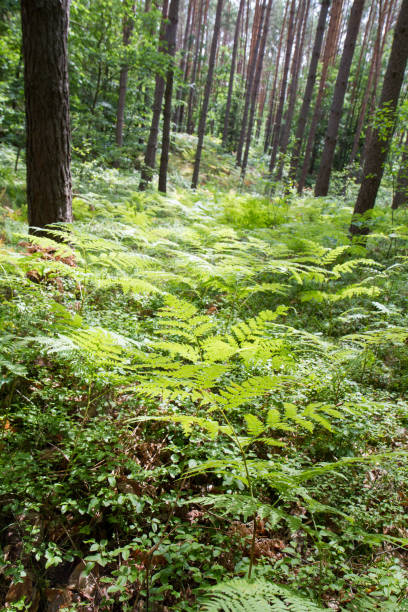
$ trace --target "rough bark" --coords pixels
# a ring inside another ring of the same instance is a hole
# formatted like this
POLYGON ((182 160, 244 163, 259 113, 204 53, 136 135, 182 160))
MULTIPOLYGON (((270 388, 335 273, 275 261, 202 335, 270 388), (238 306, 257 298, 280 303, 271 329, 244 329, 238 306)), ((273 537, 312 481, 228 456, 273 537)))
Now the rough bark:
POLYGON ((22 0, 21 6, 24 68, 26 126, 26 150, 28 221, 31 233, 47 233, 35 228, 44 228, 48 225, 59 222, 72 223, 72 189, 70 165, 70 129, 67 44, 70 0, 22 0))
POLYGON ((313 49, 302 105, 299 116, 295 137, 295 141, 290 164, 290 176, 292 180, 296 179, 297 170, 308 116, 309 112, 316 80, 318 64, 322 48, 326 21, 330 4, 330 0, 323 0, 321 6, 315 37, 313 49))
POLYGON ((198 183, 199 172, 204 138, 207 116, 209 100, 213 78, 217 48, 220 30, 223 0, 217 0, 217 4, 215 21, 209 60, 209 64, 200 116, 198 130, 198 140, 192 180, 192 188, 196 188, 198 183))
POLYGON ((191 135, 194 131, 194 125, 192 120, 196 97, 196 90, 197 72, 203 32, 203 12, 205 0, 201 0, 200 3, 199 13, 197 27, 196 43, 195 48, 189 93, 187 109, 187 133, 191 135))
MULTIPOLYGON (((166 86, 164 97, 163 120, 162 143, 158 189, 165 194, 167 190, 167 175, 170 141, 171 113, 171 107, 174 77, 174 65, 172 61, 167 73, 166 86)), ((179 5, 179 0, 171 0, 169 11, 169 20, 166 37, 168 44, 168 54, 173 59, 175 54, 177 30, 179 5)))
MULTIPOLYGON (((146 147, 144 161, 144 165, 141 172, 141 178, 139 186, 139 191, 144 191, 152 179, 156 161, 156 155, 160 120, 165 84, 164 76, 156 75, 153 105, 153 111, 151 124, 148 141, 146 147)), ((163 52, 166 50, 168 29, 166 25, 168 5, 168 0, 164 0, 162 10, 162 15, 160 37, 159 50, 163 52)))
POLYGON ((229 121, 235 73, 235 70, 239 39, 239 35, 243 10, 244 8, 245 0, 240 0, 238 12, 235 26, 233 48, 232 52, 231 63, 228 86, 227 98, 225 110, 224 122, 222 140, 222 146, 225 148, 227 144, 229 129, 229 121))
POLYGON ((350 70, 355 48, 365 1, 366 0, 354 0, 350 14, 342 56, 336 81, 330 113, 329 121, 326 133, 325 143, 321 159, 320 166, 315 188, 315 196, 325 196, 328 192, 335 149, 338 135, 338 131, 343 108, 350 70))
POLYGON ((355 206, 350 231, 350 235, 365 235, 369 233, 369 226, 364 222, 358 222, 357 216, 365 213, 373 208, 384 171, 384 166, 395 127, 396 111, 403 81, 408 58, 408 0, 402 0, 399 16, 396 24, 392 46, 385 76, 378 110, 380 115, 385 115, 385 120, 382 125, 374 130, 367 150, 363 173, 363 178, 355 206))

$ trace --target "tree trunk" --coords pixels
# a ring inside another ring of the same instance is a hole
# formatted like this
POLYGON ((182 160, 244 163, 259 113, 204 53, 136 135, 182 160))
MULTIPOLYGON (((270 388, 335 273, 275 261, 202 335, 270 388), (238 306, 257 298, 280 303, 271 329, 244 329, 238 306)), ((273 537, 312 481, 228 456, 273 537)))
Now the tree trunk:
POLYGON ((173 61, 175 53, 178 18, 179 0, 171 0, 169 11, 169 20, 166 38, 168 42, 168 54, 173 59, 167 73, 166 86, 164 97, 163 120, 162 145, 158 187, 159 191, 166 193, 167 189, 167 175, 170 141, 171 113, 171 107, 174 76, 174 65, 173 61))
MULTIPOLYGON (((144 191, 152 179, 155 166, 160 117, 162 108, 162 104, 165 86, 164 78, 160 75, 156 75, 152 118, 148 141, 145 152, 144 165, 141 172, 141 178, 139 186, 139 191, 144 191)), ((162 15, 160 37, 159 49, 162 53, 166 50, 167 36, 168 29, 166 25, 168 4, 168 0, 164 0, 162 10, 162 15)))
POLYGON ((373 208, 384 171, 384 166, 395 127, 396 111, 403 81, 408 58, 408 0, 402 0, 400 11, 395 29, 391 51, 384 80, 378 111, 384 116, 383 124, 373 132, 367 151, 363 174, 363 178, 355 206, 350 231, 350 235, 365 235, 369 233, 369 228, 367 224, 356 219, 355 215, 362 215, 373 208))
POLYGON ((285 11, 278 44, 274 78, 269 101, 269 110, 265 127, 264 148, 264 154, 268 153, 272 131, 274 111, 275 109, 275 100, 277 87, 282 46, 288 12, 289 4, 286 3, 285 11))
POLYGON ((251 93, 251 102, 248 121, 248 127, 246 136, 245 149, 241 169, 241 179, 244 180, 248 160, 253 128, 254 124, 257 98, 263 66, 263 62, 267 37, 269 29, 269 23, 273 0, 269 0, 266 12, 257 63, 255 75, 251 93))
POLYGON ((277 111, 272 141, 272 151, 269 166, 269 170, 271 173, 275 165, 280 139, 284 106, 285 102, 287 83, 293 44, 294 32, 294 27, 295 9, 296 1, 292 0, 289 16, 288 31, 285 57, 282 80, 279 102, 277 111))
MULTIPOLYGON (((189 50, 189 46, 190 30, 192 23, 192 10, 194 6, 194 2, 188 2, 188 6, 183 43, 182 56, 180 64, 180 73, 184 75, 188 59, 189 50)), ((177 103, 175 113, 175 122, 179 131, 181 129, 182 119, 182 115, 181 110, 182 108, 181 101, 183 97, 183 84, 178 88, 177 95, 177 103)))
MULTIPOLYGON (((119 79, 119 93, 117 110, 116 131, 116 143, 118 147, 123 147, 123 135, 124 119, 125 105, 129 67, 127 63, 124 63, 121 68, 119 79)), ((126 13, 123 19, 123 45, 125 48, 129 45, 134 25, 133 19, 126 13)), ((125 11, 128 8, 125 4, 125 11)))
POLYGON ((333 62, 335 55, 335 49, 333 41, 337 38, 336 32, 340 26, 340 20, 343 3, 343 0, 333 0, 330 16, 330 21, 327 33, 323 61, 322 70, 317 97, 314 107, 313 114, 310 125, 300 177, 298 185, 298 194, 302 193, 310 166, 312 153, 315 149, 314 145, 317 128, 321 118, 321 108, 324 95, 329 67, 333 62))
POLYGON ((30 233, 47 233, 38 229, 57 222, 72 223, 72 188, 70 164, 70 129, 67 44, 70 0, 22 0, 21 5, 24 67, 26 126, 27 143, 26 148, 28 220, 30 233))
POLYGON ((395 210, 404 205, 408 204, 408 132, 407 134, 404 147, 400 163, 400 165, 396 183, 396 187, 393 199, 392 205, 392 209, 395 210))
POLYGON ((236 157, 236 162, 238 166, 241 165, 245 136, 252 90, 255 74, 260 42, 261 38, 260 34, 266 5, 263 1, 262 6, 258 4, 258 11, 255 12, 253 27, 251 41, 251 49, 249 58, 246 83, 245 98, 243 113, 241 120, 241 126, 240 135, 237 148, 236 157))
POLYGON ((325 196, 328 192, 333 161, 338 132, 350 70, 360 25, 365 0, 354 0, 349 18, 346 37, 342 56, 335 86, 327 131, 326 130, 325 144, 321 159, 320 166, 315 188, 315 196, 325 196))
POLYGON ((308 116, 312 99, 313 92, 316 80, 318 63, 320 56, 323 42, 325 26, 329 8, 330 0, 323 0, 321 6, 315 37, 314 45, 302 105, 299 116, 295 138, 295 142, 292 154, 290 166, 290 176, 292 180, 296 180, 297 169, 305 131, 308 116))
POLYGON ((282 178, 284 166, 284 156, 286 153, 289 142, 290 133, 295 107, 298 85, 301 61, 301 57, 303 53, 306 29, 310 4, 310 0, 305 0, 302 7, 302 13, 299 20, 299 29, 297 37, 296 49, 293 58, 291 74, 291 80, 289 90, 289 100, 287 110, 285 116, 285 121, 282 132, 280 147, 280 154, 281 158, 275 180, 280 181, 282 178))
POLYGON ((203 101, 200 116, 198 130, 198 140, 194 168, 192 182, 192 188, 196 188, 198 183, 199 172, 204 138, 209 100, 211 89, 214 71, 217 48, 220 30, 223 0, 217 0, 217 4, 215 21, 210 53, 208 70, 205 87, 203 101))
POLYGON ((235 27, 233 47, 230 70, 226 106, 225 111, 223 132, 222 139, 222 145, 224 149, 227 144, 229 129, 229 120, 232 97, 236 63, 239 39, 239 33, 241 24, 241 20, 244 7, 245 0, 240 0, 236 23, 235 27))
POLYGON ((196 91, 197 71, 201 46, 203 23, 203 12, 205 0, 200 0, 199 16, 198 17, 196 41, 191 79, 189 93, 187 111, 187 124, 186 129, 187 133, 191 135, 194 132, 193 115, 196 97, 196 91))

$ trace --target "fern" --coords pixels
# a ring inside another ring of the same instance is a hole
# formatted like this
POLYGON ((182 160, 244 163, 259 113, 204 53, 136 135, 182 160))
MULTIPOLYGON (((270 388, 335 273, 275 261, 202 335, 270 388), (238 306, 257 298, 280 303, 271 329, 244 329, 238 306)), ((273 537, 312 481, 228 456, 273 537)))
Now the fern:
POLYGON ((236 578, 227 582, 220 583, 210 589, 200 608, 204 612, 278 612, 282 611, 301 612, 316 612, 324 609, 313 602, 296 594, 286 587, 268 582, 262 579, 251 581, 236 578))

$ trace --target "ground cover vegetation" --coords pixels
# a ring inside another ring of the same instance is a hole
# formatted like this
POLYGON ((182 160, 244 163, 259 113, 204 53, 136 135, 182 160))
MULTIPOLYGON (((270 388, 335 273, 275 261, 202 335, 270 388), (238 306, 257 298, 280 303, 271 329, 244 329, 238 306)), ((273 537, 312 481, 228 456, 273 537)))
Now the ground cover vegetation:
POLYGON ((408 358, 407 286, 408 262, 406 65, 408 54, 408 0, 323 0, 155 1, 7 0, 0 6, 0 272, 0 601, 3 610, 128 611, 408 610, 407 506, 408 358))

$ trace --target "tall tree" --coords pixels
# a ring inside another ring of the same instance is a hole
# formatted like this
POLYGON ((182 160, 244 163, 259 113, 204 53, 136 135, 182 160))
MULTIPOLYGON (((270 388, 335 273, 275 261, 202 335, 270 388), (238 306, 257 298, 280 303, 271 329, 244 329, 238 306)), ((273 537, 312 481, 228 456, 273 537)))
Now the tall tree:
POLYGON ((336 49, 335 42, 338 37, 338 32, 340 28, 343 0, 333 0, 331 7, 329 27, 328 27, 323 58, 322 63, 322 67, 317 96, 314 106, 308 134, 300 176, 298 183, 298 193, 302 193, 304 187, 311 163, 311 158, 317 130, 322 114, 322 104, 326 87, 327 79, 330 66, 333 64, 336 53, 336 49))
POLYGON ((316 32, 311 60, 302 104, 299 115, 290 165, 290 176, 292 180, 296 179, 297 168, 300 156, 301 149, 314 88, 317 74, 317 69, 322 47, 326 22, 330 4, 330 0, 322 0, 316 32))
POLYGON ((391 51, 383 84, 381 96, 377 114, 378 124, 372 135, 368 147, 363 172, 363 178, 355 206, 350 231, 351 235, 365 235, 369 233, 369 226, 363 222, 359 222, 356 216, 365 213, 373 208, 384 171, 384 166, 395 127, 396 111, 407 64, 408 56, 408 0, 402 0, 401 6, 395 29, 391 51))
POLYGON ((199 172, 206 125, 209 100, 212 85, 219 35, 220 31, 223 0, 217 0, 216 14, 215 19, 214 28, 209 59, 209 63, 205 87, 198 128, 198 140, 192 180, 192 188, 196 188, 198 183, 199 172))
POLYGON ((240 2, 235 26, 233 48, 232 53, 227 96, 224 119, 222 142, 223 147, 226 148, 229 130, 229 122, 234 82, 236 61, 237 57, 239 38, 242 16, 244 8, 245 0, 240 0, 240 2))
MULTIPOLYGON (((171 113, 171 107, 174 76, 174 62, 171 61, 167 74, 166 85, 164 97, 163 120, 162 142, 161 157, 159 172, 159 181, 158 185, 159 191, 166 193, 167 189, 167 176, 170 141, 171 113)), ((175 54, 177 30, 179 5, 179 0, 170 0, 168 31, 166 37, 168 44, 168 55, 173 60, 175 54)))
MULTIPOLYGON (((146 147, 143 167, 141 173, 141 178, 139 186, 139 190, 145 190, 152 179, 156 161, 156 155, 160 120, 165 84, 164 77, 160 74, 156 74, 155 87, 153 105, 153 111, 151 124, 148 141, 146 147)), ((166 52, 168 42, 167 40, 168 30, 166 26, 168 7, 168 0, 163 0, 161 25, 160 28, 160 34, 159 51, 166 52)))
POLYGON ((403 151, 400 162, 399 171, 397 177, 394 195, 392 205, 392 209, 395 210, 403 205, 408 203, 408 131, 407 133, 403 151))
MULTIPOLYGON (((126 60, 121 67, 119 79, 119 92, 117 109, 116 130, 116 143, 118 147, 123 147, 123 134, 124 120, 125 106, 129 67, 128 63, 126 60)), ((123 28, 122 39, 124 50, 129 46, 134 24, 133 15, 129 14, 135 10, 135 4, 131 8, 128 2, 124 4, 125 14, 123 18, 123 28)))
POLYGON ((27 142, 26 150, 28 218, 31 233, 37 233, 36 228, 44 228, 48 225, 58 222, 72 222, 72 191, 70 161, 70 131, 67 42, 68 34, 70 0, 22 0, 21 4, 24 68, 26 127, 27 142))
POLYGON ((320 163, 320 167, 315 187, 315 196, 325 196, 328 192, 333 161, 337 138, 350 71, 364 6, 365 0, 354 0, 351 10, 348 23, 347 32, 340 64, 335 86, 323 151, 320 163))

